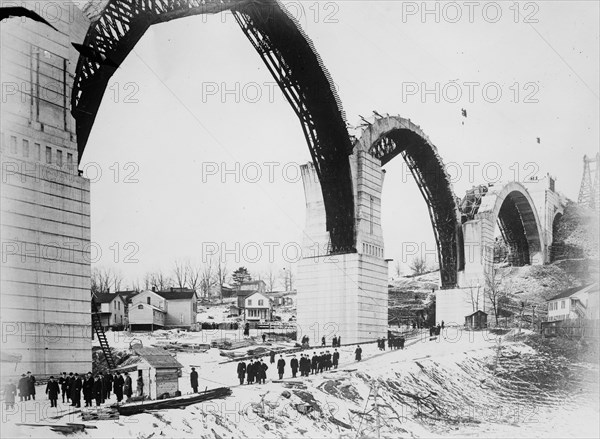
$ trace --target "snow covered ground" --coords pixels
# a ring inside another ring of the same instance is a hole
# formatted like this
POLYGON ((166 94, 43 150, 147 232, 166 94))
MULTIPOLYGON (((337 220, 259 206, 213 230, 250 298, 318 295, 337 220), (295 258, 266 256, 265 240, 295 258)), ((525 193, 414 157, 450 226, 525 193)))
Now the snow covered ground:
MULTIPOLYGON (((263 385, 239 385, 236 375, 237 362, 221 363, 228 360, 213 348, 202 354, 178 353, 177 358, 185 367, 179 384, 183 394, 191 392, 189 373, 192 366, 199 367, 200 389, 231 386, 234 393, 228 398, 198 404, 177 410, 165 410, 107 421, 84 422, 97 427, 79 435, 92 438, 117 437, 147 438, 151 437, 254 438, 307 437, 376 437, 378 428, 382 437, 424 437, 465 436, 504 437, 561 436, 598 437, 598 404, 581 404, 577 398, 546 396, 536 387, 529 398, 520 393, 532 385, 508 382, 494 373, 503 370, 503 358, 519 359, 536 355, 533 349, 508 337, 500 345, 494 336, 448 329, 444 337, 431 341, 425 334, 409 339, 405 350, 379 351, 375 344, 363 345, 363 361, 354 361, 354 346, 341 347, 339 370, 292 380, 289 366, 284 376, 288 381, 302 382, 304 389, 271 382, 276 378, 276 368, 265 359, 269 366, 267 383, 263 385), (299 413, 296 405, 311 402, 316 409, 307 414, 299 413)), ((43 397, 44 401, 22 403, 13 413, 3 412, 3 429, 11 437, 63 437, 45 427, 15 427, 16 422, 51 424, 82 421, 78 414, 50 419, 68 409, 63 404, 51 409, 43 397)), ((153 335, 134 335, 147 346, 158 340, 168 339, 208 344, 213 338, 238 337, 239 331, 204 331, 200 333, 157 332, 153 335)), ((111 342, 112 346, 127 349, 130 339, 122 337, 111 342)), ((289 347, 292 343, 274 343, 266 346, 289 347)), ((307 352, 321 352, 320 347, 307 352)), ((260 340, 258 331, 251 333, 260 340)))

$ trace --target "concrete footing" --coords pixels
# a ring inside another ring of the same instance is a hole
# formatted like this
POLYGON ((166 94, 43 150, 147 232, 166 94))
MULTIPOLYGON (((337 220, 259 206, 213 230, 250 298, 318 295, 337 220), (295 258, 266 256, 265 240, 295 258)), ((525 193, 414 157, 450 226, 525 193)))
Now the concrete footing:
POLYGON ((297 303, 298 325, 298 341, 307 334, 311 344, 319 344, 324 335, 328 346, 334 336, 340 337, 343 344, 370 341, 387 335, 387 310, 388 304, 387 279, 387 263, 380 258, 356 253, 303 259, 299 264, 297 281, 298 293, 297 303))

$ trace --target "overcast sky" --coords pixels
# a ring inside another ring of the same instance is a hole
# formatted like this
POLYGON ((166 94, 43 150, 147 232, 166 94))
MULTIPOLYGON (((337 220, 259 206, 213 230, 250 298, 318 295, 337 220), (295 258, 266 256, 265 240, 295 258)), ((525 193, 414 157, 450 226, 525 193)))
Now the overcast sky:
MULTIPOLYGON (((151 270, 172 271, 174 260, 201 262, 202 248, 215 243, 240 252, 227 258, 230 269, 245 265, 256 275, 270 266, 269 248, 273 248, 275 270, 285 266, 282 250, 286 243, 301 242, 305 218, 305 199, 296 168, 311 159, 298 120, 230 13, 207 17, 191 17, 151 27, 111 80, 81 163, 92 183, 92 239, 103 251, 95 266, 116 268, 130 281, 151 270)), ((520 3, 516 9, 511 2, 476 2, 472 10, 466 3, 427 3, 431 13, 422 16, 422 2, 370 1, 314 2, 284 2, 312 40, 334 80, 349 123, 359 124, 359 116, 372 117, 372 111, 402 115, 420 125, 452 168, 455 193, 460 196, 473 185, 496 179, 497 165, 487 165, 488 175, 482 174, 485 163, 497 163, 502 169, 502 180, 522 180, 533 172, 540 177, 549 172, 557 178, 557 189, 572 199, 577 199, 584 154, 595 155, 599 144, 599 2, 551 1, 520 3), (461 117, 461 108, 467 109, 468 118, 461 117)), ((387 257, 408 262, 413 256, 402 255, 411 241, 434 254, 433 233, 425 204, 400 157, 388 164, 383 197, 383 223, 387 257)), ((287 246, 289 258, 294 259, 293 244, 287 246)))

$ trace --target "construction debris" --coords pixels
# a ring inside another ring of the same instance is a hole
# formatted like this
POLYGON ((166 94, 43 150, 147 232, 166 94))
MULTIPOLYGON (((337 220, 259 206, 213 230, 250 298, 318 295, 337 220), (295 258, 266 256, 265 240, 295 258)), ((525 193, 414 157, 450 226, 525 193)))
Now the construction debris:
POLYGON ((208 344, 196 343, 180 343, 176 341, 158 341, 151 346, 155 347, 159 347, 172 352, 178 352, 201 353, 205 352, 212 347, 208 344))
POLYGON ((87 410, 82 411, 82 421, 91 421, 104 420, 119 419, 119 413, 117 409, 113 407, 99 407, 95 409, 87 410))
POLYGON ((148 401, 132 404, 126 404, 114 406, 120 415, 128 416, 141 413, 152 410, 163 409, 169 409, 182 408, 197 403, 209 400, 223 398, 229 396, 232 392, 230 388, 226 387, 222 387, 209 390, 206 390, 202 393, 160 400, 148 401))

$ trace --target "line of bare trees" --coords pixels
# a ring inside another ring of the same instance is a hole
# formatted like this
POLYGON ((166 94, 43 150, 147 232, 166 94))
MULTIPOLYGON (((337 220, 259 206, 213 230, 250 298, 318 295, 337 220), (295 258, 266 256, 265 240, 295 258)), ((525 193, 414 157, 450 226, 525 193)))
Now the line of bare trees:
MULTIPOLYGON (((230 274, 227 264, 218 257, 214 257, 200 265, 187 261, 175 261, 171 272, 166 272, 159 270, 146 273, 142 280, 138 279, 131 283, 127 283, 120 272, 112 268, 96 267, 92 268, 91 283, 92 294, 114 292, 129 289, 136 291, 155 289, 159 291, 174 288, 182 289, 187 288, 197 291, 201 297, 208 297, 216 288, 221 299, 223 298, 223 284, 226 284, 230 274)), ((278 270, 271 264, 267 270, 257 275, 256 279, 263 279, 269 292, 274 291, 280 286, 289 291, 294 290, 295 280, 295 275, 291 265, 278 270)), ((233 275, 232 281, 236 284, 236 277, 233 275)), ((252 278, 248 274, 248 279, 252 278)))

